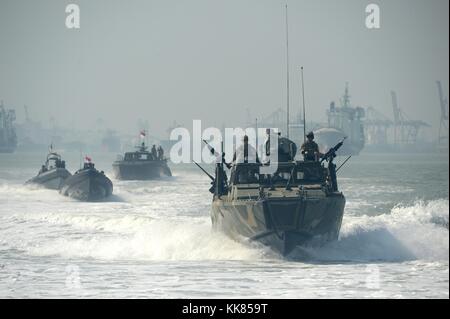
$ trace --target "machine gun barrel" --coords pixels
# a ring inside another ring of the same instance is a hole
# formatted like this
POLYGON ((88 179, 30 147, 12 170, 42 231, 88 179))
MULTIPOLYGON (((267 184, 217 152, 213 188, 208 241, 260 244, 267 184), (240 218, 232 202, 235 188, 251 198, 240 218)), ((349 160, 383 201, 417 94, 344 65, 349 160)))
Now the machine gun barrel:
POLYGON ((214 183, 215 179, 215 178, 204 169, 200 166, 197 162, 193 161, 195 165, 201 169, 214 183))
POLYGON ((215 150, 207 141, 203 139, 202 141, 206 144, 212 155, 218 156, 219 155, 215 150))
MULTIPOLYGON (((214 147, 211 146, 207 141, 203 139, 203 141, 207 146, 211 153, 213 155, 217 157, 219 156, 219 153, 215 151, 214 147)), ((228 169, 231 167, 231 164, 226 162, 225 159, 225 152, 222 152, 222 163, 226 165, 228 169)))
POLYGON ((348 137, 345 136, 342 140, 333 147, 328 150, 322 157, 320 163, 321 163, 326 160, 329 161, 334 159, 335 156, 336 158, 336 153, 343 144, 344 140, 348 137))

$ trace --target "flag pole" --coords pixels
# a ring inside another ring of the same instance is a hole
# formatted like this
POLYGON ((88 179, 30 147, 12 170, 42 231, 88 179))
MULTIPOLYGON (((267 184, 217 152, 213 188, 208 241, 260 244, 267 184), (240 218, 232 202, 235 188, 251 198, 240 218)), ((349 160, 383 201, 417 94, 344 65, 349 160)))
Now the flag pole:
POLYGON ((304 144, 306 141, 306 124, 305 107, 305 102, 304 85, 303 70, 303 66, 301 66, 301 78, 302 90, 303 108, 303 126, 304 140, 304 144))
POLYGON ((286 135, 289 140, 289 116, 290 118, 289 111, 289 95, 290 97, 289 90, 289 44, 288 23, 288 6, 286 3, 285 8, 285 13, 286 33, 286 95, 287 93, 286 99, 287 97, 286 106, 286 111, 287 115, 286 122, 286 131, 287 129, 286 135))

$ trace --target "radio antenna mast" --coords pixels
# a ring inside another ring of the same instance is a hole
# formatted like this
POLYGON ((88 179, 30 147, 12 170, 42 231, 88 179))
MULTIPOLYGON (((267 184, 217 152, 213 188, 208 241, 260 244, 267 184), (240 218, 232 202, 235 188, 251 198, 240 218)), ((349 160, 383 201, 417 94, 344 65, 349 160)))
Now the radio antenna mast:
POLYGON ((302 91, 303 109, 303 124, 304 142, 306 142, 306 124, 305 107, 305 102, 304 85, 303 68, 303 66, 301 66, 301 77, 302 91))
POLYGON ((289 95, 290 97, 289 90, 289 45, 288 24, 288 6, 286 3, 285 7, 286 11, 285 13, 286 31, 286 76, 287 96, 287 100, 286 104, 287 110, 287 125, 286 130, 287 134, 287 138, 289 138, 289 95))

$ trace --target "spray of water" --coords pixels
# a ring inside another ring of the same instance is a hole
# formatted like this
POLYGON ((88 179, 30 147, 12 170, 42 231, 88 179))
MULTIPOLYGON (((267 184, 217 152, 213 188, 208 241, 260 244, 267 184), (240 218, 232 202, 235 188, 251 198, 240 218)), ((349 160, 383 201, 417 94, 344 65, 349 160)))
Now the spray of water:
MULTIPOLYGON (((252 260, 272 258, 280 258, 261 246, 235 242, 223 234, 212 231, 207 202, 180 201, 183 205, 175 208, 152 200, 155 192, 140 188, 129 194, 122 192, 127 201, 104 203, 80 203, 69 200, 53 191, 38 189, 31 190, 22 186, 0 185, 0 199, 4 205, 0 209, 1 249, 15 249, 36 256, 60 256, 64 258, 87 258, 113 260, 252 260), (139 205, 133 204, 127 196, 140 197, 139 205)), ((373 216, 349 214, 345 215, 339 240, 322 247, 311 247, 304 249, 311 259, 326 261, 396 261, 422 259, 429 260, 448 260, 449 242, 448 222, 449 218, 449 199, 441 199, 426 202, 420 201, 410 206, 396 206, 387 214, 373 216)))

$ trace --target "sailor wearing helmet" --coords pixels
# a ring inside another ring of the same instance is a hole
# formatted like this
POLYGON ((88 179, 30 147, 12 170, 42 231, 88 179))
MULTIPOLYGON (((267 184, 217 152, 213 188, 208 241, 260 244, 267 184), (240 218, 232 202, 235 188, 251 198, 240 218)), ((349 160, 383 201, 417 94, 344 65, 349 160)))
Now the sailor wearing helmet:
POLYGON ((314 134, 312 131, 307 134, 307 140, 301 147, 302 152, 305 161, 318 161, 320 157, 320 156, 324 155, 319 151, 318 143, 314 142, 314 134))

